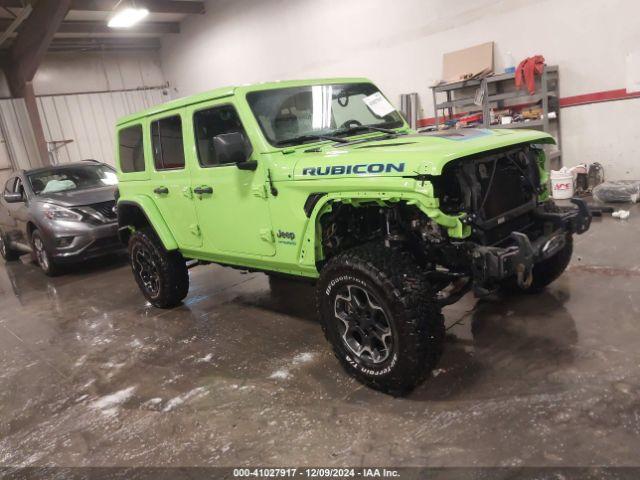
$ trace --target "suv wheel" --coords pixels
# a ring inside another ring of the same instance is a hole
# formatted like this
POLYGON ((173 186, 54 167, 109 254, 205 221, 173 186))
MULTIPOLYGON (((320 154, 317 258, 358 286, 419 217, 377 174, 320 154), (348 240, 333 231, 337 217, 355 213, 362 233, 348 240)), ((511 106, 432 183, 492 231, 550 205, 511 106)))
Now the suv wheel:
POLYGON ((47 249, 45 245, 39 230, 35 229, 32 233, 31 238, 32 250, 34 259, 44 273, 49 276, 54 276, 58 274, 60 270, 58 266, 54 261, 47 249))
POLYGON ((141 291, 150 303, 159 308, 169 308, 179 305, 186 296, 189 288, 189 277, 185 260, 179 252, 166 250, 159 239, 151 229, 142 229, 133 233, 129 240, 129 255, 134 277, 141 291))
POLYGON ((525 288, 519 286, 515 278, 509 278, 505 280, 502 286, 503 291, 514 293, 538 293, 551 283, 561 276, 569 264, 573 253, 573 239, 571 234, 567 234, 566 242, 563 248, 551 257, 535 264, 532 270, 532 281, 529 287, 525 288))
POLYGON ((317 287, 317 303, 324 332, 336 355, 348 372, 362 382, 376 389, 396 395, 406 394, 424 380, 435 366, 441 355, 444 341, 444 320, 439 308, 433 300, 423 272, 415 264, 415 260, 406 252, 391 250, 380 244, 368 244, 348 251, 332 258, 322 270, 317 287))
POLYGON ((4 233, 0 231, 0 254, 5 261, 11 261, 18 260, 22 253, 16 250, 12 249, 4 233))

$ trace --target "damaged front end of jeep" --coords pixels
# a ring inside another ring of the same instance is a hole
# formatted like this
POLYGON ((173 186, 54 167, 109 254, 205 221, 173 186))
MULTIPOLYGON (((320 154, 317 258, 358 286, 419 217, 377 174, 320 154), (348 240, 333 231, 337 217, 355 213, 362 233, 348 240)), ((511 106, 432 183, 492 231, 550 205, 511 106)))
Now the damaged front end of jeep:
POLYGON ((584 202, 577 199, 572 200, 574 205, 560 208, 548 197, 544 150, 532 144, 521 144, 457 159, 447 163, 438 175, 418 174, 407 177, 416 181, 417 189, 428 199, 419 201, 409 195, 371 200, 366 198, 353 202, 334 201, 320 217, 322 261, 346 249, 369 241, 382 241, 390 248, 409 249, 427 274, 438 302, 442 305, 453 303, 472 289, 480 296, 495 291, 504 281, 512 281, 522 288, 530 286, 535 265, 552 257, 562 250, 573 234, 582 234, 590 228, 591 215, 584 202))
POLYGON ((465 215, 460 220, 471 228, 468 238, 461 242, 450 239, 450 243, 457 244, 463 255, 462 264, 466 265, 477 294, 483 294, 491 291, 505 279, 513 278, 521 288, 527 288, 531 284, 533 268, 536 264, 552 257, 564 248, 569 236, 583 233, 589 229, 592 217, 585 203, 578 199, 572 200, 574 207, 559 208, 548 196, 544 166, 544 151, 531 145, 521 145, 488 154, 481 154, 455 161, 447 165, 440 176, 431 179, 442 210, 446 213, 461 212, 465 215))

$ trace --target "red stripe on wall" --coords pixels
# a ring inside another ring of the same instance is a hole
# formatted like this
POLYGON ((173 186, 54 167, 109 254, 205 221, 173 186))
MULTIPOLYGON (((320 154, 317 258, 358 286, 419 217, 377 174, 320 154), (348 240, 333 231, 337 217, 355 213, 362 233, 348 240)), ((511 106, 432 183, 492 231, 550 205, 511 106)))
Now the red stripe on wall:
MULTIPOLYGON (((625 89, 617 89, 615 90, 603 91, 567 97, 560 98, 560 108, 565 108, 596 103, 640 98, 640 92, 627 93, 625 89)), ((435 117, 429 117, 418 120, 418 127, 424 127, 436 124, 435 123, 435 117)), ((466 114, 454 114, 454 118, 458 118, 466 114)), ((516 108, 516 105, 511 106, 516 108)))
POLYGON ((640 98, 640 92, 627 93, 625 89, 616 89, 618 90, 613 90, 597 92, 561 98, 560 101, 560 107, 563 108, 594 103, 622 100, 636 98, 640 98))

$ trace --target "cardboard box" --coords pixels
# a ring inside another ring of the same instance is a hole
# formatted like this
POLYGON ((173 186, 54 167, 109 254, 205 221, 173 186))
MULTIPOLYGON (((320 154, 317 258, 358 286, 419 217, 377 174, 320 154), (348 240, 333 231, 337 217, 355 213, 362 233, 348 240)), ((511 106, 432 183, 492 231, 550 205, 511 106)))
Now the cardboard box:
POLYGON ((452 52, 443 55, 443 68, 442 83, 451 83, 463 80, 482 77, 493 73, 494 69, 493 46, 494 42, 490 42, 452 52))

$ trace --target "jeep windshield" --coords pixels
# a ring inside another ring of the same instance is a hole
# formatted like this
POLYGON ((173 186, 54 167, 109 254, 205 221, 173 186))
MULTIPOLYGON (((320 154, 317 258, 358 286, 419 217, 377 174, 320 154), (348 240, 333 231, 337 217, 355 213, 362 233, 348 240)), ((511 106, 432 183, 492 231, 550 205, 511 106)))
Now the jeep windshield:
POLYGON ((379 132, 389 134, 389 130, 404 126, 402 117, 375 86, 369 83, 349 83, 345 84, 313 85, 250 92, 247 96, 248 103, 262 130, 269 143, 277 147, 296 145, 352 135, 370 132, 379 132))
POLYGON ((94 188, 115 185, 117 184, 117 178, 114 170, 109 166, 102 164, 88 164, 86 165, 79 165, 55 167, 43 170, 38 170, 32 173, 27 174, 30 183, 34 193, 37 195, 94 188))

